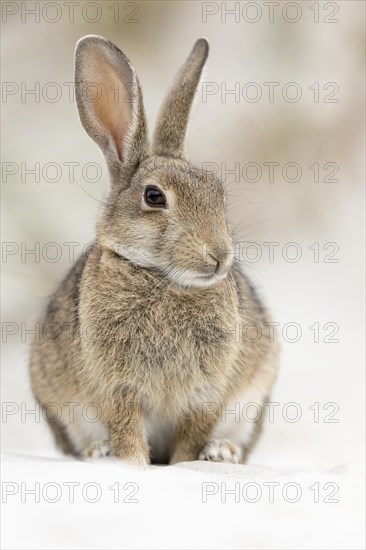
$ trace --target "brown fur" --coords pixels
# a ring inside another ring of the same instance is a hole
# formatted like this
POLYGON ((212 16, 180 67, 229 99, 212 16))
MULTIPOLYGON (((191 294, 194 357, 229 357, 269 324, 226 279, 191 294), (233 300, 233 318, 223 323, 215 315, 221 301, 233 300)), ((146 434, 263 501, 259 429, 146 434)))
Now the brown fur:
MULTIPOLYGON (((66 412, 66 402, 97 403, 101 414, 100 421, 112 454, 135 464, 147 464, 151 456, 160 461, 196 460, 213 438, 215 428, 220 420, 218 411, 207 413, 203 405, 226 403, 254 386, 262 396, 260 406, 276 378, 277 352, 266 336, 267 314, 246 278, 233 263, 232 244, 225 215, 223 186, 215 177, 193 167, 183 156, 188 117, 208 50, 207 42, 202 39, 197 42, 189 58, 177 76, 160 112, 151 151, 149 147, 141 91, 134 69, 123 53, 111 43, 99 37, 85 37, 77 45, 75 73, 78 107, 83 127, 101 148, 107 160, 111 178, 111 192, 98 221, 96 242, 86 257, 80 258, 52 298, 43 320, 43 327, 60 328, 54 338, 44 338, 33 345, 30 366, 33 391, 41 404, 58 403, 66 412), (146 184, 158 186, 167 197, 168 209, 158 211, 142 201, 146 184), (264 330, 257 343, 236 338, 236 327, 256 322, 264 330), (103 92, 97 100, 86 98, 82 87, 88 82, 97 82, 103 92), (117 82, 129 101, 116 101, 107 90, 117 82)), ((91 454, 97 442, 78 411, 74 420, 58 419, 53 428, 58 442, 66 453, 91 454)), ((225 447, 234 455, 236 447, 228 441, 225 447)), ((241 461, 248 452, 250 445, 242 450, 241 461)))

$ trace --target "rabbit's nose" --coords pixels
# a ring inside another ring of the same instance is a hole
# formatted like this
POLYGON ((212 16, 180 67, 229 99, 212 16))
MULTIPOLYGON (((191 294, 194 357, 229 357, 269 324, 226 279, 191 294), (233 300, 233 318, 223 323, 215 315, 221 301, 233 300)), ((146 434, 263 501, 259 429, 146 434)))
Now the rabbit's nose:
POLYGON ((212 259, 214 263, 213 268, 214 266, 214 273, 217 273, 219 271, 220 267, 220 260, 217 259, 213 254, 209 253, 208 256, 212 259))
POLYGON ((232 262, 232 254, 230 250, 227 250, 227 247, 221 246, 217 246, 209 251, 207 254, 207 263, 214 274, 220 273, 228 269, 232 262))

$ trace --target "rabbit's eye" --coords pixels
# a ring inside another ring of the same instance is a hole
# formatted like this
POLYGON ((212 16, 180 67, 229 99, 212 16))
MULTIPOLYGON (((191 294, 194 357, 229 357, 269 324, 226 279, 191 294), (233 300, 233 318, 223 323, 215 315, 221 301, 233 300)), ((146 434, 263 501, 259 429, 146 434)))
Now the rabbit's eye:
POLYGON ((145 202, 150 206, 157 207, 165 207, 166 205, 166 199, 164 194, 157 188, 152 186, 148 186, 145 190, 144 197, 145 202))

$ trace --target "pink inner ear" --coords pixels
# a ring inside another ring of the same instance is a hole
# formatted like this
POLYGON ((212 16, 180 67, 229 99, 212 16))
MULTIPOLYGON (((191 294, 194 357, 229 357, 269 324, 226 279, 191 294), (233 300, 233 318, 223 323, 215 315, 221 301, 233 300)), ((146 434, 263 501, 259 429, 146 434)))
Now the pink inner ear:
POLYGON ((96 85, 97 91, 92 94, 95 98, 89 98, 90 106, 95 116, 99 121, 103 128, 112 138, 115 144, 121 161, 125 161, 124 140, 132 120, 132 103, 126 87, 122 79, 122 75, 118 73, 104 55, 96 55, 93 59, 92 67, 88 66, 88 81, 96 85))

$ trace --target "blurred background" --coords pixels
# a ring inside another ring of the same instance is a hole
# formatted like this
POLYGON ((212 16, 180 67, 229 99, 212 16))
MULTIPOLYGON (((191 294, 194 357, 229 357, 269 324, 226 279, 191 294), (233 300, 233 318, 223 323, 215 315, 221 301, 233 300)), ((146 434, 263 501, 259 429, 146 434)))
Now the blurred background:
MULTIPOLYGON (((100 202, 107 190, 107 175, 102 155, 81 127, 72 93, 73 57, 76 41, 85 34, 105 35, 127 54, 138 71, 151 130, 167 86, 199 37, 208 37, 211 52, 190 125, 188 144, 189 159, 198 166, 207 165, 221 176, 227 188, 229 217, 242 251, 241 259, 270 308, 281 332, 282 368, 273 398, 280 403, 298 402, 304 411, 300 423, 284 422, 282 418, 266 428, 265 436, 251 458, 251 463, 308 467, 332 467, 361 457, 363 445, 364 230, 364 3, 359 1, 317 2, 236 2, 165 1, 107 2, 77 2, 72 9, 64 3, 40 3, 39 13, 33 14, 35 2, 3 2, 2 28, 2 162, 3 322, 8 323, 3 348, 3 400, 32 402, 27 379, 27 356, 31 337, 20 328, 32 326, 75 257, 92 241, 100 202), (315 422, 309 408, 317 401, 322 409, 328 402, 337 404, 336 423, 315 422), (287 323, 296 323, 302 331, 298 341, 292 332, 282 334, 287 323), (274 257, 268 253, 272 242, 274 257)), ((30 430, 13 418, 4 425, 4 448, 11 452, 51 453, 52 441, 43 424, 30 430)))

